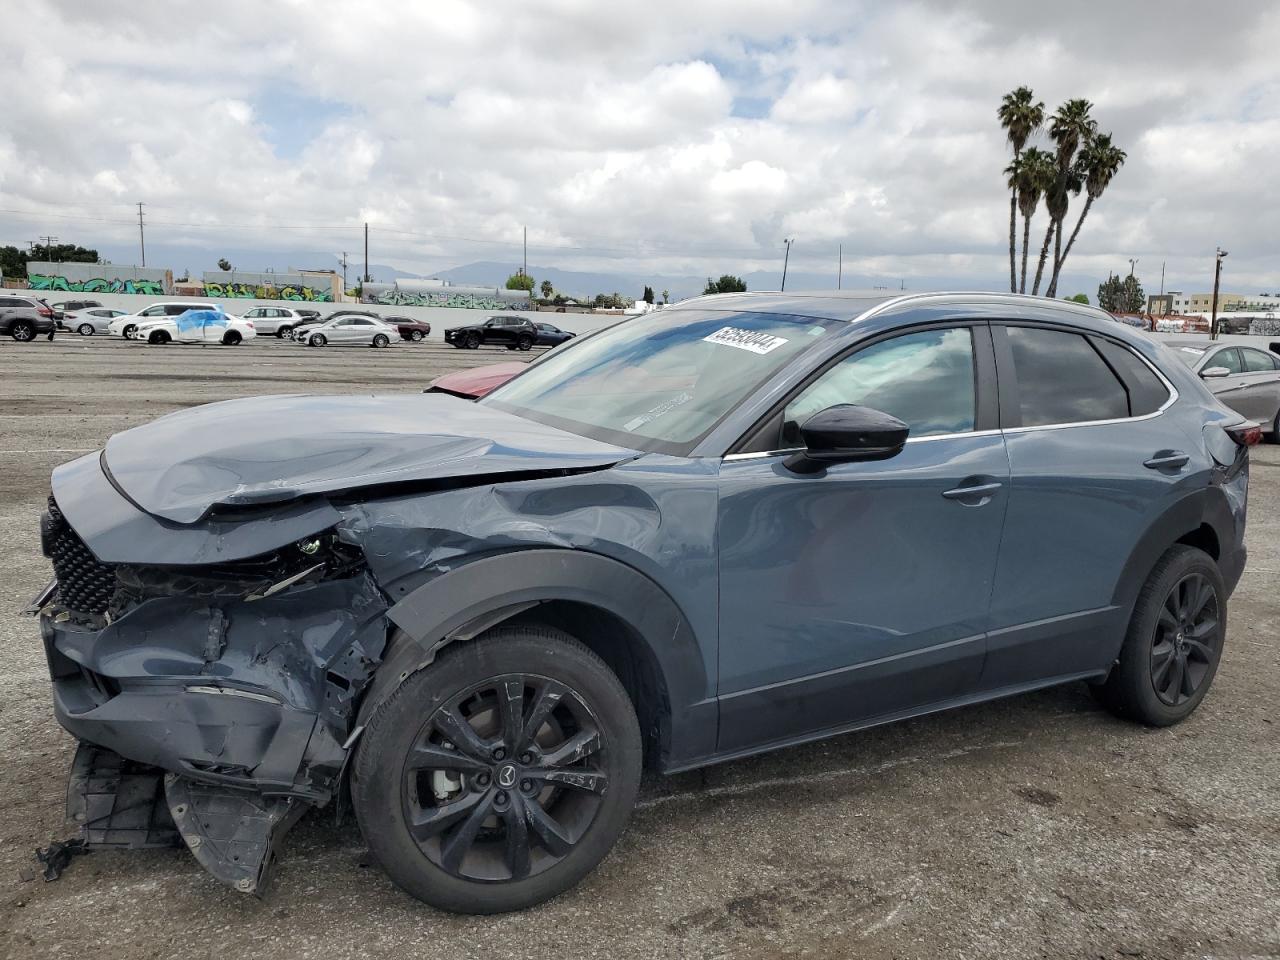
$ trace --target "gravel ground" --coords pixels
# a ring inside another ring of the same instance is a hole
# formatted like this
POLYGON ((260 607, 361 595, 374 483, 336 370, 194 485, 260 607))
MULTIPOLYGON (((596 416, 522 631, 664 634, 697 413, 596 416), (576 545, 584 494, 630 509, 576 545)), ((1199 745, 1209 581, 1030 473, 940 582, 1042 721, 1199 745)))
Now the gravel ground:
POLYGON ((1280 446, 1255 451, 1249 544, 1253 557, 1231 605, 1231 636, 1213 691, 1192 719, 1169 731, 1138 728, 1104 714, 1078 685, 917 720, 646 784, 633 824, 613 855, 579 889, 522 915, 484 919, 444 916, 404 896, 370 865, 358 829, 316 813, 296 827, 265 902, 220 887, 185 851, 101 852, 77 860, 57 883, 19 880, 34 848, 74 834, 63 818, 64 779, 73 744, 52 717, 37 629, 17 611, 48 578, 35 523, 53 466, 102 444, 112 433, 182 406, 262 393, 416 391, 444 370, 514 358, 506 350, 456 351, 431 342, 387 350, 309 349, 272 341, 235 348, 142 345, 65 336, 24 346, 0 341, 0 811, 0 957, 447 957, 451 960, 536 956, 813 958, 1062 957, 1280 957, 1280 661, 1275 640, 1280 608, 1272 591, 1280 564, 1280 446))

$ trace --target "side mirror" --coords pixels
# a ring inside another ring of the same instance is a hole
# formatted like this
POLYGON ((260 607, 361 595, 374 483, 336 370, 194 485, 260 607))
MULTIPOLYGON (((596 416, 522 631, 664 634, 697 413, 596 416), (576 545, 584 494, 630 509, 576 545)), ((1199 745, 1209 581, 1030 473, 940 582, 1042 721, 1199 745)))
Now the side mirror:
POLYGON ((1231 375, 1231 371, 1228 368, 1220 366, 1214 366, 1205 369, 1200 372, 1201 379, 1214 379, 1227 377, 1231 375))
POLYGON ((908 425, 888 414, 871 408, 849 404, 840 404, 822 410, 808 418, 799 428, 806 450, 792 455, 784 461, 784 466, 797 473, 815 472, 830 464, 842 462, 882 460, 892 458, 902 451, 909 434, 908 425))

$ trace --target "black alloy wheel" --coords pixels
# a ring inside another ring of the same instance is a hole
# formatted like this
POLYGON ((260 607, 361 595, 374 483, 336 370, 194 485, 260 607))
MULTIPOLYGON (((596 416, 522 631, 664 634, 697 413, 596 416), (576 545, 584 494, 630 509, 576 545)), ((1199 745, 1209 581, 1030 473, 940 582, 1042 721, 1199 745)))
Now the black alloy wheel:
POLYGON ((591 826, 609 786, 607 751, 596 718, 578 693, 553 679, 525 674, 509 674, 488 679, 466 690, 435 711, 422 730, 405 763, 403 777, 405 816, 418 849, 433 863, 457 878, 474 881, 523 880, 561 862, 591 826))
POLYGON ((240 333, 234 330, 231 330, 226 332, 222 340, 223 345, 234 346, 241 344, 243 338, 240 333))
POLYGON ((1166 598, 1160 612, 1151 649, 1150 668, 1152 685, 1160 701, 1170 706, 1179 706, 1192 698, 1218 661, 1220 643, 1218 598, 1214 587, 1202 573, 1190 573, 1177 582, 1166 598))
POLYGON ((518 339, 516 344, 519 350, 523 351, 527 351, 531 349, 534 340, 529 335, 521 335, 518 339))
POLYGON ((163 330, 156 330, 151 332, 148 338, 149 344, 156 345, 163 345, 169 343, 171 338, 167 332, 163 330))
POLYGON ((480 345, 481 340, 479 334, 474 332, 471 332, 466 335, 464 342, 467 349, 477 349, 480 345))
POLYGON ((10 332, 12 337, 15 341, 24 342, 29 342, 35 339, 35 326, 30 321, 24 320, 18 320, 13 323, 10 332))
POLYGON ((412 895, 441 909, 484 915, 527 908, 564 892, 585 877, 608 853, 626 826, 639 788, 642 750, 635 708, 614 672, 593 652, 564 632, 536 625, 497 627, 474 640, 449 645, 430 666, 413 674, 376 709, 359 742, 351 771, 352 803, 369 849, 394 882, 412 895))
POLYGON ((1177 543, 1160 557, 1138 594, 1122 647, 1106 678, 1093 682, 1095 696, 1115 714, 1151 726, 1168 726, 1184 720, 1194 712, 1209 691, 1224 650, 1227 624, 1227 590, 1216 561, 1203 550, 1177 543))

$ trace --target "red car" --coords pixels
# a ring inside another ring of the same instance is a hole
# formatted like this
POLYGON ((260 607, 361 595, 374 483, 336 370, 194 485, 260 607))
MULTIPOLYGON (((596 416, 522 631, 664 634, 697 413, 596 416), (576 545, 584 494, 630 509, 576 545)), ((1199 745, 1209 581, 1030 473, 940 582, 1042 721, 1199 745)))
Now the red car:
POLYGON ((466 399, 475 399, 482 397, 508 381, 528 366, 526 362, 502 362, 458 371, 440 376, 431 382, 425 392, 441 392, 466 399))
POLYGON ((430 323, 403 316, 388 316, 382 322, 395 326, 398 330, 402 339, 417 342, 422 340, 430 334, 431 328, 430 323))

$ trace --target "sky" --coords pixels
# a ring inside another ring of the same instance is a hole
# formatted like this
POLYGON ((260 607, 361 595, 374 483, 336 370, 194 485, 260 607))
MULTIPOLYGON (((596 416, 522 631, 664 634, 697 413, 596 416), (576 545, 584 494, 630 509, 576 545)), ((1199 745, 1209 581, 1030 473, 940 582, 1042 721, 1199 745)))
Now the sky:
MULTIPOLYGON (((148 244, 191 249, 182 267, 212 269, 221 249, 276 251, 322 260, 346 249, 358 260, 367 221, 375 261, 423 274, 479 260, 519 263, 526 227, 530 261, 565 269, 698 276, 779 268, 786 238, 793 238, 791 268, 804 275, 833 273, 841 244, 846 276, 883 277, 912 289, 943 283, 978 289, 1007 284, 1008 198, 1002 173, 1010 154, 995 114, 1003 93, 1025 83, 1052 109, 1068 97, 1084 97, 1129 160, 1090 213, 1065 271, 1064 295, 1128 268, 1131 257, 1148 292, 1156 292, 1163 263, 1167 290, 1211 288, 1215 247, 1225 248, 1223 289, 1257 294, 1280 286, 1280 3, 1081 0, 1070 5, 981 0, 966 3, 739 0, 613 0, 330 2, 64 2, 12 4, 6 12, 7 55, 0 59, 0 243, 21 244, 45 234, 109 251, 116 262, 136 258, 137 201, 145 202, 148 244)), ((1043 212, 1032 224, 1033 258, 1047 224, 1043 212)))

